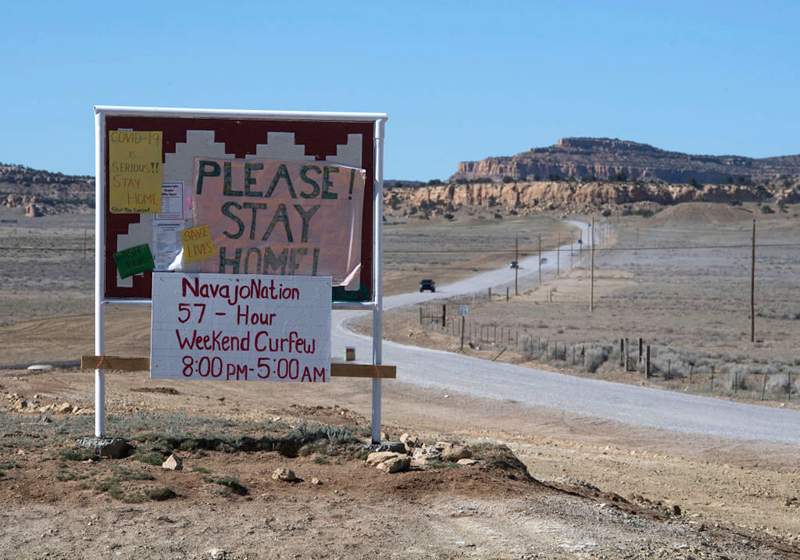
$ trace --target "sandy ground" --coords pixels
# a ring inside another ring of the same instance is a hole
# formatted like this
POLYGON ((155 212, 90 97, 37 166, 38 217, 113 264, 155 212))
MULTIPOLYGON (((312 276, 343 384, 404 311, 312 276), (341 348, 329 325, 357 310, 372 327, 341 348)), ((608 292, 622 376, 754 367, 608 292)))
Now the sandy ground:
MULTIPOLYGON (((92 373, 64 370, 33 374, 7 369, 0 372, 1 464, 0 495, 7 506, 0 535, 0 556, 68 558, 87 556, 178 558, 208 558, 217 547, 229 558, 355 557, 528 558, 800 558, 800 484, 796 475, 800 452, 789 447, 684 436, 651 430, 635 430, 607 422, 499 401, 426 390, 396 381, 384 381, 385 432, 394 439, 407 430, 428 440, 497 441, 509 444, 534 477, 550 486, 508 478, 506 471, 464 468, 385 475, 350 457, 284 457, 275 453, 183 451, 186 468, 178 474, 132 459, 86 463, 64 459, 76 436, 91 434, 92 373), (114 476, 124 479, 124 492, 169 487, 178 497, 163 502, 120 499, 101 489, 114 476), (13 412, 13 394, 45 403, 68 403, 88 414, 50 414, 50 423, 43 423, 40 413, 13 412), (278 465, 292 467, 305 482, 283 486, 268 477, 278 465), (222 492, 212 478, 236 478, 249 490, 246 496, 222 492), (315 476, 322 485, 309 484, 315 476)), ((257 433, 274 421, 342 423, 364 431, 370 410, 368 381, 338 379, 324 387, 249 384, 153 383, 142 373, 108 374, 109 433, 137 438, 147 431, 215 429, 229 435, 257 433)), ((56 288, 49 318, 11 322, 0 328, 0 364, 74 359, 92 348, 92 316, 84 311, 63 317, 56 288)), ((109 354, 148 355, 150 315, 143 309, 109 310, 109 354)), ((16 283, 19 298, 36 296, 16 283)))
MULTIPOLYGON (((580 552, 589 557, 630 558, 749 557, 756 552, 770 558, 770 547, 781 547, 780 558, 800 542, 796 449, 731 443, 626 428, 592 420, 525 408, 517 404, 434 393, 396 382, 385 382, 386 435, 395 438, 410 426, 423 438, 474 441, 498 440, 511 446, 536 478, 580 490, 599 487, 605 494, 579 499, 490 476, 476 480, 470 472, 384 475, 356 461, 333 457, 328 464, 313 457, 286 458, 274 453, 184 452, 185 472, 173 473, 129 459, 88 464, 65 460, 58 454, 71 447, 72 435, 91 431, 91 416, 51 415, 52 423, 42 426, 39 414, 3 414, 2 497, 15 513, 4 517, 5 537, 0 540, 0 550, 25 549, 32 558, 50 550, 54 557, 67 557, 84 548, 99 554, 112 549, 127 557, 146 552, 157 557, 196 557, 215 546, 243 557, 289 557, 296 553, 363 558, 389 547, 389 556, 429 557, 569 558, 580 552), (178 493, 176 501, 127 504, 97 488, 121 469, 153 476, 144 486, 169 487, 178 493), (234 477, 249 489, 248 497, 218 495, 208 476, 234 477), (305 482, 288 488, 269 480, 269 473, 278 466, 292 467, 305 482), (273 547, 271 556, 258 547, 266 537, 273 547), (626 506, 643 509, 636 516, 624 513, 626 506), (682 515, 662 517, 677 505, 682 515), (611 493, 620 495, 620 509, 614 507, 611 493), (319 488, 308 483, 314 476, 324 482, 319 488), (336 533, 347 527, 345 541, 336 533), (314 542, 303 549, 308 534, 314 542)), ((108 374, 110 434, 131 436, 146 430, 190 430, 194 424, 217 424, 229 436, 275 420, 355 424, 367 428, 368 382, 337 380, 326 388, 273 385, 151 383, 144 373, 108 374), (178 393, 140 391, 155 387, 171 388, 178 393)), ((3 391, 49 402, 91 407, 92 374, 65 371, 34 375, 2 374, 3 391)))

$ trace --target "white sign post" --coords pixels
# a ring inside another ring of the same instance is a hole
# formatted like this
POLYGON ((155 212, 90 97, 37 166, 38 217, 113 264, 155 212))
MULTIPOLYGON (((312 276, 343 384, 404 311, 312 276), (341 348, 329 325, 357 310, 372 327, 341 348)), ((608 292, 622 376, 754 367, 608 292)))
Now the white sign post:
POLYGON ((155 273, 153 277, 152 306, 151 379, 219 380, 228 381, 276 381, 314 383, 330 381, 331 277, 205 274, 155 273))

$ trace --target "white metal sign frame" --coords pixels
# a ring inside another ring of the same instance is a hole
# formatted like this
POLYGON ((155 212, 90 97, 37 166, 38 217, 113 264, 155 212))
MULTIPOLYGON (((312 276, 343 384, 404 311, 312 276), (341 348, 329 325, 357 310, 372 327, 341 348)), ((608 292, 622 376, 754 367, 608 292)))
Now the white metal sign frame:
MULTIPOLYGON (((363 302, 333 302, 332 309, 355 309, 372 311, 373 364, 382 365, 383 267, 382 236, 383 206, 383 161, 385 124, 389 117, 384 113, 312 112, 164 108, 95 106, 95 166, 96 188, 95 219, 95 326, 94 349, 96 355, 103 356, 105 350, 104 315, 105 306, 109 304, 134 305, 151 305, 151 299, 137 299, 115 300, 105 298, 106 269, 105 265, 106 213, 106 169, 105 165, 106 137, 105 118, 111 116, 253 119, 298 121, 355 122, 374 122, 373 240, 372 301, 363 302)), ((95 437, 104 437, 106 428, 105 389, 105 373, 103 369, 95 369, 95 437)), ((380 443, 381 405, 381 378, 372 378, 372 443, 380 443)))

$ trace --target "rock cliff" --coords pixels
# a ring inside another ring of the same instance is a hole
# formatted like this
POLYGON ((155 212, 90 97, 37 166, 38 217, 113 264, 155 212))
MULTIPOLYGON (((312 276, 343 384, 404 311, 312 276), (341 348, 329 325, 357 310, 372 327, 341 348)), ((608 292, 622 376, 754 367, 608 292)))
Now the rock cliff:
POLYGON ((33 169, 24 166, 0 163, 0 206, 11 208, 23 208, 27 216, 34 217, 49 214, 77 211, 86 211, 94 207, 94 178, 89 176, 74 176, 33 169))
POLYGON ((614 214, 653 212, 664 206, 687 202, 717 202, 735 204, 746 202, 765 202, 781 205, 800 202, 800 183, 781 182, 764 186, 722 185, 711 184, 698 187, 689 184, 610 182, 591 182, 541 181, 533 182, 451 184, 436 186, 391 188, 385 194, 385 212, 387 218, 411 217, 428 218, 440 216, 448 218, 463 212, 499 218, 508 215, 524 215, 546 211, 557 211, 563 213, 586 213, 599 210, 614 214))
POLYGON ((800 155, 764 158, 760 159, 729 155, 718 156, 696 155, 667 151, 642 143, 606 138, 564 138, 553 146, 533 149, 511 156, 491 157, 478 161, 466 161, 459 164, 457 172, 450 177, 451 181, 476 180, 523 180, 588 179, 634 181, 662 181, 670 183, 725 184, 745 184, 757 181, 771 180, 783 176, 800 176, 800 155))

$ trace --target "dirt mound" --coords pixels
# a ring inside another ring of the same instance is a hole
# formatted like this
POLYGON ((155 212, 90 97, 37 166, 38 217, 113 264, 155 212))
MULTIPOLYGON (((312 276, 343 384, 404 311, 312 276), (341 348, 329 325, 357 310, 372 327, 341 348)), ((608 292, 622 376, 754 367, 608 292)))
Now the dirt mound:
POLYGON ((506 445, 486 443, 468 446, 471 457, 478 462, 474 465, 463 467, 454 463, 442 462, 438 467, 422 470, 412 470, 390 480, 389 492, 400 494, 407 498, 427 496, 440 492, 452 495, 476 497, 483 496, 518 496, 533 492, 548 492, 553 491, 530 475, 527 468, 506 445))
POLYGON ((696 224, 701 223, 720 224, 728 224, 752 220, 752 214, 739 208, 724 204, 705 202, 687 202, 666 208, 655 216, 652 221, 661 224, 696 224))

